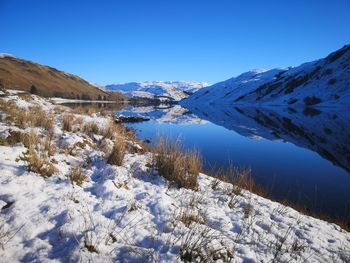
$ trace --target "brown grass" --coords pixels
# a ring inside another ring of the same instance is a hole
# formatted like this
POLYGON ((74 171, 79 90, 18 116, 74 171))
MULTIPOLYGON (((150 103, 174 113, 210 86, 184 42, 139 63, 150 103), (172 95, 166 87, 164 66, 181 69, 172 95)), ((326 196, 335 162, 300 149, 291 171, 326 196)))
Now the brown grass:
POLYGON ((200 216, 194 212, 189 210, 185 210, 187 211, 182 212, 179 219, 186 227, 189 227, 192 223, 203 224, 204 224, 204 222, 200 216))
POLYGON ((159 174, 171 182, 175 182, 178 186, 194 190, 198 190, 198 175, 202 167, 202 161, 198 151, 194 150, 190 151, 185 151, 182 146, 178 141, 173 142, 163 137, 159 137, 157 143, 156 147, 154 149, 154 166, 158 171, 159 174))
POLYGON ((24 134, 22 132, 18 131, 9 130, 9 135, 5 138, 0 138, 0 145, 6 146, 11 145, 22 142, 24 134))
POLYGON ((113 149, 107 161, 108 164, 121 166, 122 165, 125 153, 126 147, 124 138, 120 138, 116 140, 115 139, 113 149))
POLYGON ((81 186, 82 185, 84 181, 86 181, 87 176, 83 173, 82 168, 79 166, 77 166, 72 169, 69 175, 69 177, 72 183, 74 183, 79 186, 81 186))
POLYGON ((212 169, 206 172, 209 175, 220 180, 221 181, 229 183, 233 185, 232 190, 234 194, 239 195, 241 194, 241 189, 245 189, 251 192, 264 197, 268 197, 269 195, 267 190, 261 186, 255 183, 255 182, 251 175, 251 169, 246 168, 242 168, 231 166, 227 169, 212 169))
POLYGON ((118 129, 118 126, 114 123, 111 120, 108 124, 107 128, 104 130, 103 134, 104 138, 107 138, 113 140, 116 138, 117 134, 124 135, 124 134, 123 130, 118 129))
POLYGON ((62 128, 64 131, 71 132, 73 129, 73 122, 74 116, 70 114, 65 114, 64 116, 63 114, 62 124, 62 128))
POLYGON ((52 139, 52 135, 51 137, 50 135, 46 137, 44 141, 44 148, 48 155, 49 156, 53 156, 56 152, 56 146, 52 139))
POLYGON ((7 114, 6 121, 10 122, 14 122, 17 126, 21 128, 34 127, 41 127, 47 130, 52 130, 54 122, 54 115, 53 115, 42 110, 42 108, 37 106, 27 109, 18 107, 15 102, 2 100, 0 102, 0 109, 7 114))
POLYGON ((62 97, 72 99, 80 98, 81 99, 98 99, 99 97, 114 100, 122 100, 126 98, 117 92, 109 93, 103 91, 99 89, 77 76, 63 72, 51 67, 42 65, 18 58, 8 57, 0 58, 0 78, 2 81, 2 86, 7 89, 18 89, 30 92, 32 85, 36 87, 38 95, 46 97, 62 97))
POLYGON ((39 144, 40 140, 37 134, 34 129, 31 129, 29 133, 24 136, 23 142, 24 146, 28 148, 29 149, 33 149, 39 144))
POLYGON ((55 166, 46 159, 42 157, 39 156, 33 148, 29 148, 29 149, 24 155, 24 156, 20 158, 27 163, 27 171, 37 173, 44 177, 51 177, 57 170, 55 166))
POLYGON ((89 135, 96 134, 100 134, 100 131, 99 126, 94 122, 93 121, 86 123, 83 127, 83 132, 84 132, 89 135))

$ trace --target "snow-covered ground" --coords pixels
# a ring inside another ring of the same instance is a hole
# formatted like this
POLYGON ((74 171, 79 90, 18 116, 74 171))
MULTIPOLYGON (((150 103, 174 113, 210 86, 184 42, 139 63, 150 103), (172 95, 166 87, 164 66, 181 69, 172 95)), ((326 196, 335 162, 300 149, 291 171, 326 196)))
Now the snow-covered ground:
MULTIPOLYGON (((12 100, 18 107, 30 110, 32 106, 40 106, 54 121, 51 133, 40 127, 33 128, 41 140, 50 133, 56 152, 47 158, 57 171, 51 176, 46 178, 37 173, 26 171, 27 164, 21 157, 28 149, 21 143, 0 146, 0 254, 2 262, 161 262, 191 261, 204 262, 217 260, 221 262, 350 262, 350 233, 337 226, 302 214, 294 210, 251 193, 202 174, 199 177, 199 190, 195 191, 177 187, 158 175, 151 165, 152 154, 128 150, 121 166, 106 164, 112 141, 92 132, 87 134, 79 128, 86 123, 95 122, 100 131, 106 129, 111 117, 96 113, 89 116, 79 113, 70 112, 78 121, 70 132, 62 130, 63 114, 69 112, 68 108, 54 105, 48 101, 34 96, 30 99, 14 94, 10 94, 1 99, 1 106, 12 100), (78 165, 86 177, 81 186, 71 182, 68 175, 78 165)), ((7 114, 1 110, 0 139, 5 140, 13 130, 33 134, 32 128, 20 127, 6 121, 7 114)), ((139 150, 136 141, 127 141, 139 150)))
POLYGON ((128 97, 133 97, 148 98, 152 99, 157 98, 159 99, 164 98, 169 98, 167 99, 178 101, 187 97, 191 94, 203 88, 204 87, 208 86, 208 83, 202 82, 173 81, 147 81, 145 82, 137 82, 123 83, 107 85, 106 88, 112 90, 119 91, 128 97))

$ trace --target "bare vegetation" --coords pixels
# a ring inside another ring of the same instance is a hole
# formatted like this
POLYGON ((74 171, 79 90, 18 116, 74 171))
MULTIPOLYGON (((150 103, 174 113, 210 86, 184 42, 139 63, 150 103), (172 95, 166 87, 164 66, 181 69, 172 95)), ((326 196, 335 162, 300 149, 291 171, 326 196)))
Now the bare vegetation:
POLYGON ((20 158, 27 163, 27 171, 37 173, 44 177, 51 177, 57 170, 56 168, 49 160, 42 156, 39 156, 36 151, 32 148, 28 148, 30 149, 20 158))
POLYGON ((69 177, 72 183, 74 183, 79 186, 81 186, 86 179, 87 177, 84 173, 81 167, 79 166, 77 166, 72 169, 69 175, 69 177))
POLYGON ((37 106, 27 109, 18 107, 14 101, 9 101, 1 100, 0 106, 0 110, 7 114, 6 121, 10 122, 14 122, 19 128, 36 127, 41 127, 47 130, 51 130, 53 128, 54 120, 54 116, 42 110, 42 108, 37 106))
POLYGON ((89 135, 96 134, 100 134, 100 131, 99 126, 94 122, 93 121, 86 123, 83 127, 83 132, 84 132, 89 135))
POLYGON ((261 196, 268 197, 268 191, 261 186, 255 183, 255 182, 251 175, 251 169, 247 168, 243 168, 235 167, 231 165, 228 169, 213 169, 207 172, 207 174, 222 181, 229 183, 233 185, 232 191, 237 195, 241 195, 241 189, 245 189, 253 193, 255 193, 261 196))
POLYGON ((54 143, 51 135, 49 135, 45 138, 44 143, 44 148, 48 155, 49 156, 53 156, 56 152, 56 147, 55 143, 54 143))
POLYGON ((210 228, 204 225, 199 225, 197 224, 190 228, 186 235, 182 238, 181 242, 180 251, 180 259, 186 262, 211 262, 219 260, 223 262, 229 262, 234 259, 234 254, 226 247, 221 238, 221 234, 210 228), (213 242, 219 244, 219 246, 213 246, 213 242))
POLYGON ((62 125, 62 129, 65 131, 71 132, 73 129, 72 124, 73 126, 73 117, 74 119, 73 115, 69 114, 65 114, 64 116, 63 114, 62 125))
POLYGON ((108 163, 108 164, 121 166, 122 165, 125 153, 126 147, 124 138, 121 138, 114 140, 114 145, 111 153, 107 161, 108 163))
POLYGON ((159 137, 156 146, 154 150, 154 165, 160 175, 172 182, 175 182, 178 186, 194 190, 198 190, 198 175, 202 167, 202 160, 197 150, 188 151, 184 150, 182 146, 178 141, 172 142, 167 139, 163 137, 159 137))

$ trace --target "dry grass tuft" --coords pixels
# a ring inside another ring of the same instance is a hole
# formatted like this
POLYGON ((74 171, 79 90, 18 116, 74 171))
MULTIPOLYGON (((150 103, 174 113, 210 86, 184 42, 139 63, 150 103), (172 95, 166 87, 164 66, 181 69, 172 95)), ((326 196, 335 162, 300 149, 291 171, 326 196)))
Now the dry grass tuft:
POLYGON ((53 128, 54 120, 54 116, 44 111, 41 107, 37 106, 27 109, 18 107, 14 101, 9 101, 1 100, 0 105, 0 110, 6 113, 7 117, 6 120, 9 122, 14 122, 17 126, 21 128, 34 127, 41 127, 47 130, 51 130, 53 128))
POLYGON ((221 236, 222 234, 217 233, 212 229, 206 226, 197 224, 198 225, 193 225, 183 238, 182 237, 180 248, 180 259, 185 262, 214 262, 218 261, 223 262, 232 262, 234 255, 232 251, 226 247, 224 242, 222 241, 221 236))
POLYGON ((37 134, 34 129, 31 129, 29 133, 30 134, 24 134, 22 141, 25 147, 27 147, 29 149, 33 149, 39 145, 40 140, 37 134))
POLYGON ((73 129, 73 124, 74 116, 70 114, 65 114, 64 116, 63 114, 62 124, 62 128, 64 131, 71 132, 73 129))
POLYGON ((83 127, 83 132, 84 132, 89 135, 95 134, 99 134, 100 132, 100 130, 98 124, 92 121, 93 122, 90 122, 86 123, 83 127))
POLYGON ((44 157, 40 157, 33 148, 29 148, 29 149, 24 155, 24 156, 20 158, 27 163, 27 171, 37 173, 44 177, 51 177, 57 170, 55 166, 46 159, 44 157))
POLYGON ((44 150, 47 152, 48 156, 53 156, 56 152, 56 146, 52 139, 52 136, 50 135, 46 137, 44 141, 44 150))
POLYGON ((124 157, 126 148, 126 146, 124 138, 119 138, 119 139, 114 141, 114 144, 113 149, 107 161, 108 164, 121 166, 123 162, 124 157))
POLYGON ((268 197, 268 191, 261 186, 257 185, 253 179, 251 175, 251 169, 247 168, 242 168, 230 166, 228 169, 213 169, 207 172, 207 174, 221 181, 229 183, 233 185, 232 192, 236 195, 241 195, 241 189, 245 189, 253 193, 257 194, 261 196, 268 197))
POLYGON ((196 213, 192 211, 187 210, 183 212, 182 212, 179 219, 186 227, 189 227, 192 223, 203 224, 204 224, 204 222, 200 216, 196 213))
POLYGON ((0 138, 0 145, 6 146, 11 145, 22 142, 23 140, 24 134, 22 132, 18 131, 14 131, 10 130, 9 133, 9 135, 5 138, 0 138))
POLYGON ((117 125, 110 121, 108 124, 107 128, 104 130, 103 134, 104 138, 110 139, 113 140, 116 138, 117 134, 122 135, 124 135, 124 132, 119 129, 118 129, 117 125))
POLYGON ((74 183, 79 186, 81 186, 82 185, 84 181, 86 181, 87 176, 83 173, 82 168, 79 166, 77 166, 72 169, 69 175, 69 177, 72 183, 74 183))
POLYGON ((194 150, 190 151, 185 151, 182 146, 178 141, 172 142, 167 139, 163 137, 159 137, 156 146, 154 150, 154 167, 158 170, 159 174, 171 182, 175 182, 178 186, 194 190, 198 190, 198 175, 202 167, 202 161, 198 151, 194 150))

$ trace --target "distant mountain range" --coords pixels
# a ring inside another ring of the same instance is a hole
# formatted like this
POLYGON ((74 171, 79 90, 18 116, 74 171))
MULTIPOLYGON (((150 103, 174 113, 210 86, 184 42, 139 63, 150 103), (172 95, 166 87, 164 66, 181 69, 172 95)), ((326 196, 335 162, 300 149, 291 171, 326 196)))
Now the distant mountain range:
POLYGON ((178 101, 187 97, 197 91, 209 85, 208 83, 202 82, 173 81, 147 81, 145 82, 134 82, 115 84, 107 85, 106 88, 113 91, 118 91, 128 97, 139 98, 157 99, 167 101, 169 100, 178 101))
POLYGON ((117 92, 108 92, 104 90, 99 86, 90 83, 79 77, 56 69, 51 67, 42 65, 7 54, 0 54, 0 88, 23 90, 37 94, 46 97, 58 97, 70 99, 97 100, 125 100, 124 96, 117 92))
POLYGON ((347 45, 342 48, 330 54, 326 57, 312 62, 306 63, 294 68, 283 68, 268 70, 256 70, 244 73, 238 76, 201 89, 181 103, 187 106, 197 105, 200 107, 205 107, 205 105, 217 105, 220 107, 226 107, 234 105, 273 105, 334 106, 350 106, 350 45, 347 45))

